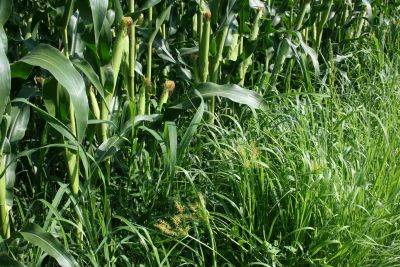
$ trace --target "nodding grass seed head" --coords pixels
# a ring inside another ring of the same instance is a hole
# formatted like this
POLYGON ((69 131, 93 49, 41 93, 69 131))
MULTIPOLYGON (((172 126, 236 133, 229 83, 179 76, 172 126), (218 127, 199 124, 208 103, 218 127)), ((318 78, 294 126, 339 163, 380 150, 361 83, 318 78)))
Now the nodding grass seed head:
POLYGON ((257 144, 256 142, 252 142, 250 145, 251 155, 252 160, 257 160, 259 156, 260 152, 259 154, 259 149, 257 144))
POLYGON ((185 210, 184 206, 178 201, 175 201, 175 207, 179 214, 183 214, 185 210))
POLYGON ((172 228, 167 222, 163 220, 159 220, 159 222, 155 224, 154 225, 155 229, 156 228, 163 233, 170 236, 175 236, 176 234, 172 229, 172 228))
POLYGON ((246 149, 242 144, 238 144, 236 149, 238 154, 244 159, 245 158, 247 158, 247 153, 246 149))
POLYGON ((175 226, 175 227, 179 227, 181 225, 182 221, 182 215, 180 214, 176 215, 175 214, 172 218, 172 221, 175 226))
POLYGON ((198 202, 194 203, 196 204, 190 204, 189 207, 192 212, 195 213, 199 210, 201 204, 198 202))

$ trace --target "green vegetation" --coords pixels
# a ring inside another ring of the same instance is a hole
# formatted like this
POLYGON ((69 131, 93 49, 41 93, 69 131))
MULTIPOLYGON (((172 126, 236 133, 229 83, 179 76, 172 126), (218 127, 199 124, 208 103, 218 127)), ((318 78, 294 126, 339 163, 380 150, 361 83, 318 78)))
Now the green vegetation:
POLYGON ((400 2, 385 0, 314 1, 208 0, 143 0, 139 1, 99 0, 59 1, 0 0, 0 266, 370 266, 400 266, 400 134, 400 37, 400 2))

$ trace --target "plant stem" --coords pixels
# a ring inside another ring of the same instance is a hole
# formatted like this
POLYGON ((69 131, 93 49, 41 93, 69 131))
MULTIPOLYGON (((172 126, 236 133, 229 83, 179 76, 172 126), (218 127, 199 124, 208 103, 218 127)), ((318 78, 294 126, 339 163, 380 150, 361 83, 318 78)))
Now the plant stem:
MULTIPOLYGON (((79 195, 79 159, 78 152, 72 151, 65 149, 66 157, 68 168, 68 172, 72 194, 74 198, 78 199, 79 195)), ((68 30, 68 25, 70 17, 71 17, 74 5, 74 0, 68 0, 66 5, 64 14, 63 19, 63 33, 64 53, 67 58, 69 58, 69 53, 68 30)), ((70 100, 69 106, 69 110, 70 124, 71 131, 76 138, 77 136, 76 124, 74 108, 70 100)), ((82 240, 83 236, 82 232, 78 228, 77 233, 77 240, 79 244, 82 240)), ((82 224, 78 216, 77 223, 78 227, 81 228, 82 224)))
POLYGON ((199 43, 201 43, 202 37, 203 27, 202 29, 203 21, 203 15, 202 8, 203 0, 200 1, 199 10, 197 14, 197 30, 199 43))
MULTIPOLYGON (((134 82, 135 76, 135 71, 136 51, 136 44, 135 27, 135 23, 134 23, 130 26, 129 35, 129 82, 128 86, 129 90, 129 94, 131 101, 134 101, 135 93, 135 80, 134 82)), ((135 2, 134 0, 130 0, 129 11, 131 13, 133 13, 135 9, 135 2)))
POLYGON ((0 154, 0 207, 0 233, 1 237, 5 239, 9 238, 9 220, 6 199, 6 180, 5 165, 4 167, 5 161, 4 156, 0 154))
MULTIPOLYGON (((136 20, 130 27, 128 31, 129 35, 129 70, 128 87, 130 100, 131 124, 132 128, 131 133, 133 139, 135 135, 135 131, 134 122, 136 110, 135 95, 135 74, 136 52, 136 38, 135 34, 136 30, 135 28, 136 24, 136 20)), ((135 2, 134 0, 130 0, 129 10, 132 14, 133 13, 135 9, 135 2)), ((134 151, 132 148, 132 152, 134 151)), ((132 144, 134 143, 133 141, 132 144)))
MULTIPOLYGON (((123 54, 129 44, 129 40, 127 34, 127 30, 132 24, 132 19, 129 17, 123 17, 119 24, 117 31, 117 34, 112 53, 112 57, 111 64, 112 62, 113 80, 113 84, 112 88, 105 90, 104 95, 104 102, 102 100, 100 114, 101 112, 101 120, 107 120, 111 106, 111 104, 117 83, 119 73, 123 54)), ((107 133, 108 129, 108 124, 102 122, 101 127, 101 141, 104 142, 108 139, 107 133)))
POLYGON ((92 86, 91 85, 89 90, 89 94, 90 106, 91 104, 93 114, 96 120, 99 120, 101 115, 100 114, 100 109, 97 100, 94 87, 92 86))
POLYGON ((217 43, 217 54, 213 62, 211 74, 211 81, 216 83, 217 81, 218 83, 220 64, 222 60, 222 56, 226 38, 228 33, 229 28, 227 24, 220 33, 219 32, 217 43))
POLYGON ((358 25, 357 30, 354 37, 357 38, 359 38, 361 36, 362 30, 365 24, 365 17, 363 17, 367 15, 367 11, 366 9, 363 13, 363 14, 359 20, 359 24, 358 25))
MULTIPOLYGON (((207 82, 209 74, 209 49, 211 29, 211 14, 210 10, 204 11, 204 15, 202 27, 202 35, 200 46, 199 66, 200 74, 200 82, 207 82)), ((209 121, 210 125, 214 123, 215 98, 212 97, 208 104, 210 114, 209 121)))
MULTIPOLYGON (((149 41, 147 45, 147 61, 146 78, 150 80, 151 82, 152 68, 152 42, 149 41)), ((152 9, 153 8, 149 8, 148 19, 149 20, 148 28, 150 35, 152 32, 153 14, 152 9)))
POLYGON ((286 38, 282 40, 279 46, 277 53, 277 57, 275 60, 274 68, 273 69, 270 80, 269 85, 270 88, 275 88, 276 83, 277 81, 277 77, 281 71, 282 67, 283 64, 286 58, 286 56, 290 48, 289 45, 288 40, 287 42, 286 38))
POLYGON ((69 20, 73 12, 74 0, 67 0, 65 7, 65 10, 63 16, 61 25, 63 26, 62 31, 63 29, 62 35, 63 33, 64 54, 68 57, 69 57, 69 50, 68 31, 68 26, 69 20))
POLYGON ((206 82, 208 78, 209 70, 208 71, 209 59, 208 57, 209 51, 210 36, 211 28, 210 22, 211 18, 211 12, 208 10, 204 12, 205 21, 203 21, 203 30, 201 42, 200 46, 199 69, 200 67, 200 81, 202 82, 206 82))
POLYGON ((306 12, 309 7, 310 3, 310 1, 304 1, 299 15, 297 16, 295 30, 298 31, 302 26, 306 12))
MULTIPOLYGON (((68 164, 68 171, 70 178, 70 182, 73 196, 78 198, 79 188, 79 163, 78 154, 67 149, 66 153, 68 164)), ((74 117, 74 108, 72 104, 72 102, 70 102, 69 113, 71 121, 70 123, 71 131, 76 137, 76 123, 74 117)))
MULTIPOLYGON (((129 43, 128 34, 127 36, 128 29, 133 23, 132 19, 129 17, 123 17, 118 27, 116 38, 115 45, 113 48, 112 59, 113 77, 114 81, 114 85, 111 93, 113 96, 116 86, 117 82, 121 64, 122 58, 127 45, 129 43)), ((110 102, 106 104, 110 105, 110 102)))
MULTIPOLYGON (((142 115, 146 113, 149 113, 150 106, 145 103, 149 101, 149 100, 152 87, 151 81, 152 71, 152 45, 153 43, 150 39, 147 44, 147 56, 146 77, 144 83, 141 88, 139 93, 138 114, 138 115, 142 115)), ((148 13, 148 31, 150 35, 152 33, 153 13, 152 8, 149 8, 148 13)))
MULTIPOLYGON (((260 25, 260 20, 263 14, 263 9, 258 9, 257 12, 257 14, 254 22, 253 25, 250 36, 250 41, 256 41, 258 36, 260 25)), ((253 55, 252 54, 246 58, 241 65, 241 69, 240 76, 241 79, 239 84, 242 86, 244 85, 245 77, 247 70, 250 65, 252 61, 252 57, 253 55)))
POLYGON ((316 45, 316 49, 317 53, 318 53, 322 39, 323 29, 329 18, 330 13, 333 5, 333 0, 329 0, 328 6, 326 8, 322 13, 319 21, 317 27, 317 34, 316 45))

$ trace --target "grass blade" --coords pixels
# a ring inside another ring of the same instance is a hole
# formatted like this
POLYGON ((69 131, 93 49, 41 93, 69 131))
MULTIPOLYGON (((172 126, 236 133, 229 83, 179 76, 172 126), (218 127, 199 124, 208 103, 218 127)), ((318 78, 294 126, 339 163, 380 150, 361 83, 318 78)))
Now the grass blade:
POLYGON ((193 118, 180 143, 177 149, 177 159, 178 163, 179 163, 183 156, 185 151, 189 145, 192 139, 194 134, 196 133, 198 126, 200 123, 204 113, 204 102, 202 98, 201 97, 201 102, 198 108, 196 113, 193 118))

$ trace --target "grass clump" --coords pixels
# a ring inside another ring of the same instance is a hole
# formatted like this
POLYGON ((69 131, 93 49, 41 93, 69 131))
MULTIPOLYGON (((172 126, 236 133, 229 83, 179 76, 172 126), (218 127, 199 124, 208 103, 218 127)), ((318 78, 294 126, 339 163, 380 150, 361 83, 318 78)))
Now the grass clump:
POLYGON ((399 179, 400 151, 399 7, 396 1, 233 1, 229 0, 189 1, 68 1, 64 4, 53 1, 2 1, 0 5, 0 227, 0 262, 15 266, 140 266, 400 266, 400 229, 399 223, 400 183, 399 179))

